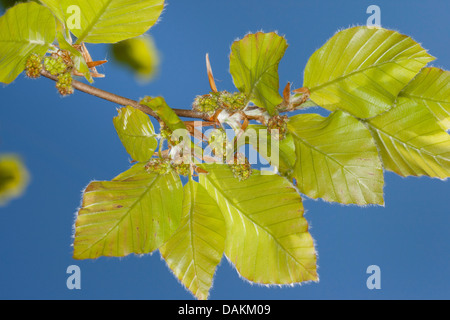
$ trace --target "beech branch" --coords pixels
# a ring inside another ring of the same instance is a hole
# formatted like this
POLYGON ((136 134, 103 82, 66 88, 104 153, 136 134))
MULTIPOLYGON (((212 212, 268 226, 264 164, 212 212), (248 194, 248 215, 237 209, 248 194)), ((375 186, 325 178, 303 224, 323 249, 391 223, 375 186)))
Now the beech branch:
MULTIPOLYGON (((125 106, 130 106, 135 108, 159 120, 158 115, 150 108, 134 100, 123 97, 115 94, 92 86, 76 80, 73 80, 72 84, 73 88, 77 90, 120 105, 125 106)), ((200 119, 207 121, 209 121, 209 117, 202 113, 191 110, 181 109, 173 109, 174 112, 180 117, 200 119)), ((48 72, 44 70, 41 70, 41 75, 45 77, 54 81, 58 80, 57 76, 52 75, 48 72)))

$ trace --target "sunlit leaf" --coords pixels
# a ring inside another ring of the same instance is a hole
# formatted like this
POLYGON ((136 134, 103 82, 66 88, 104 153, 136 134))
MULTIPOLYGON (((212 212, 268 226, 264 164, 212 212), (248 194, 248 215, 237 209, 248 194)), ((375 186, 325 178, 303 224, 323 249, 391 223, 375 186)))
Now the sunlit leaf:
POLYGON ((344 110, 359 118, 367 118, 375 116, 389 109, 393 104, 398 94, 426 64, 434 59, 419 44, 409 37, 394 31, 380 28, 355 27, 338 32, 322 47, 313 54, 307 63, 304 75, 304 86, 308 87, 311 93, 311 99, 320 106, 333 111, 339 109, 344 110))
POLYGON ((9 200, 16 198, 22 195, 29 181, 29 175, 27 170, 25 166, 20 158, 14 155, 7 154, 5 155, 0 155, 0 206, 7 204, 9 200))
POLYGON ((399 97, 405 98, 410 100, 409 104, 419 104, 428 108, 430 112, 434 115, 443 129, 448 131, 450 128, 450 72, 434 67, 422 69, 415 79, 412 81, 400 92, 399 97))
POLYGON ((158 144, 152 123, 147 115, 141 111, 129 106, 119 109, 118 114, 113 120, 117 133, 125 148, 132 158, 137 161, 148 161, 152 156, 158 144))
POLYGON ((289 284, 318 279, 316 268, 316 258, 313 240, 308 231, 308 225, 303 215, 302 199, 288 180, 277 175, 262 175, 256 169, 248 180, 240 181, 235 178, 227 165, 211 164, 202 166, 209 173, 200 175, 199 181, 218 204, 225 218, 227 229, 227 233, 225 245, 225 254, 241 275, 250 281, 263 284, 289 284))
POLYGON ((52 12, 60 21, 61 22, 65 23, 65 18, 67 11, 67 7, 64 1, 65 0, 38 0, 52 11, 52 12))
POLYGON ((135 73, 138 79, 148 81, 152 79, 157 74, 160 60, 159 55, 153 40, 151 36, 147 35, 125 40, 114 44, 111 47, 113 58, 117 61, 131 70, 135 73))
POLYGON ((146 105, 158 114, 161 119, 170 130, 174 131, 178 129, 186 129, 186 127, 182 120, 178 117, 176 113, 169 107, 163 97, 158 97, 154 98, 150 97, 146 97, 140 101, 140 104, 146 105))
POLYGON ((183 214, 182 221, 179 228, 173 236, 168 240, 164 246, 159 249, 167 263, 174 273, 183 284, 187 288, 199 299, 207 299, 212 283, 215 270, 222 257, 224 249, 226 232, 224 219, 221 212, 216 203, 209 195, 203 187, 191 179, 184 187, 183 214))
POLYGON ((26 61, 30 54, 34 53, 38 55, 43 56, 50 47, 54 40, 56 35, 56 25, 55 20, 51 12, 46 8, 33 2, 19 4, 7 10, 5 14, 0 19, 0 82, 7 83, 11 83, 25 68, 26 61))
POLYGON ((82 42, 95 43, 113 43, 141 35, 156 23, 164 7, 164 0, 98 0, 94 1, 84 0, 63 0, 59 1, 51 0, 41 0, 41 2, 48 6, 60 20, 64 21, 71 31, 77 38, 77 44, 82 42), (76 17, 77 11, 69 10, 74 6, 78 6, 80 14, 79 17, 80 26, 72 25, 66 22, 70 19, 71 22, 76 21, 76 17))
POLYGON ((291 117, 288 123, 288 130, 292 134, 295 145, 296 160, 294 176, 300 191, 312 199, 321 198, 325 200, 347 204, 365 205, 370 204, 384 204, 383 195, 383 171, 375 143, 369 131, 360 121, 341 111, 338 111, 325 118, 315 114, 304 114, 291 117))
POLYGON ((372 132, 379 149, 382 160, 385 168, 402 176, 419 176, 424 175, 444 179, 450 176, 450 135, 443 130, 439 125, 435 117, 425 105, 426 104, 418 103, 416 99, 412 99, 408 96, 399 96, 396 106, 387 112, 372 119, 367 122, 368 127, 372 132))
POLYGON ((230 72, 233 78, 235 86, 242 92, 246 94, 248 100, 252 102, 256 105, 267 110, 271 115, 276 113, 275 107, 280 104, 283 100, 279 92, 279 86, 278 65, 288 46, 286 40, 282 37, 273 32, 269 33, 258 32, 254 34, 249 34, 242 39, 233 43, 231 48, 230 63, 230 72))
POLYGON ((96 258, 100 256, 125 256, 131 253, 139 254, 150 253, 166 242, 179 226, 182 212, 183 189, 179 176, 173 173, 162 175, 146 172, 143 162, 138 164, 112 181, 95 181, 90 183, 84 192, 82 204, 77 216, 75 227, 74 254, 74 259, 83 259, 96 258))
POLYGON ((238 148, 246 144, 250 144, 269 164, 277 168, 280 173, 288 177, 292 175, 296 159, 295 154, 295 147, 292 136, 291 134, 287 134, 286 138, 280 141, 272 138, 268 131, 266 126, 260 125, 249 125, 246 130, 245 133, 240 136, 237 142, 237 146, 238 148))

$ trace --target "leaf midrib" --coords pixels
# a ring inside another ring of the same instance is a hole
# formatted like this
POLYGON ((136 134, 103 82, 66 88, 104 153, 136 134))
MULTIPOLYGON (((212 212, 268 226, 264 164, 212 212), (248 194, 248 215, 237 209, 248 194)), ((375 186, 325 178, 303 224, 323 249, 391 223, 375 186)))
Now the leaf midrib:
POLYGON ((396 63, 408 60, 413 60, 427 58, 425 55, 424 57, 414 58, 407 58, 395 60, 391 60, 380 63, 375 65, 371 65, 365 68, 356 70, 346 75, 341 76, 334 79, 330 81, 328 81, 320 85, 314 87, 310 87, 309 89, 311 93, 320 89, 341 81, 356 74, 375 68, 378 68, 383 65, 389 63, 393 63, 398 64, 396 63))
POLYGON ((80 44, 89 34, 90 31, 92 30, 94 25, 99 21, 100 21, 101 16, 106 12, 106 10, 109 6, 113 0, 108 0, 103 7, 99 11, 84 30, 80 36, 80 37, 77 38, 76 44, 80 44))
POLYGON ((346 166, 342 164, 337 160, 326 153, 317 148, 309 143, 305 140, 299 136, 293 131, 289 130, 291 134, 297 138, 300 142, 304 144, 311 149, 321 154, 325 157, 331 160, 337 164, 344 170, 352 175, 359 181, 360 181, 359 176, 358 176, 347 168, 346 166))
POLYGON ((303 269, 314 278, 316 274, 313 274, 299 261, 286 249, 284 247, 272 233, 261 226, 252 219, 238 208, 236 206, 232 200, 225 194, 217 186, 211 179, 207 178, 209 176, 207 175, 206 174, 206 178, 213 186, 232 207, 239 212, 241 216, 243 216, 271 237, 275 243, 287 253, 289 257, 290 257, 297 263, 302 266, 303 269))
POLYGON ((450 104, 450 101, 446 100, 438 100, 428 97, 424 97, 411 94, 405 93, 400 92, 399 97, 409 98, 412 100, 423 100, 433 102, 440 104, 450 104))
MULTIPOLYGON (((96 245, 108 237, 110 233, 130 215, 130 211, 136 206, 151 189, 154 184, 160 179, 161 175, 157 175, 151 182, 150 184, 146 185, 146 189, 136 200, 128 209, 123 215, 117 222, 115 225, 110 228, 108 232, 106 232, 103 236, 90 246, 85 249, 85 250, 78 255, 82 255, 96 245)), ((105 249, 102 249, 102 254, 104 250, 105 249)), ((133 252, 134 250, 134 244, 133 246, 133 252)))
POLYGON ((424 149, 415 147, 408 142, 405 142, 401 140, 392 134, 385 131, 376 126, 369 122, 364 122, 373 130, 375 130, 380 132, 394 140, 398 143, 417 151, 419 153, 423 153, 435 159, 437 158, 445 160, 448 158, 445 158, 440 155, 435 155, 428 151, 424 149))

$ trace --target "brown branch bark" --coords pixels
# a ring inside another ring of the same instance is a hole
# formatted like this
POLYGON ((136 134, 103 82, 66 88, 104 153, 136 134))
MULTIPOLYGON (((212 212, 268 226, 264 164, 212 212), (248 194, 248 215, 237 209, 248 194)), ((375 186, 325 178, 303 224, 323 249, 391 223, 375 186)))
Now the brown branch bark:
MULTIPOLYGON (((123 106, 130 106, 135 108, 157 119, 159 119, 158 115, 154 111, 148 107, 144 105, 138 103, 137 101, 120 96, 98 88, 92 86, 76 80, 73 80, 72 86, 75 89, 86 93, 123 106)), ((192 110, 180 109, 173 109, 176 114, 180 117, 200 119, 207 121, 210 119, 207 115, 192 110)), ((54 81, 58 81, 57 76, 53 76, 48 72, 42 69, 41 75, 45 77, 54 81)))

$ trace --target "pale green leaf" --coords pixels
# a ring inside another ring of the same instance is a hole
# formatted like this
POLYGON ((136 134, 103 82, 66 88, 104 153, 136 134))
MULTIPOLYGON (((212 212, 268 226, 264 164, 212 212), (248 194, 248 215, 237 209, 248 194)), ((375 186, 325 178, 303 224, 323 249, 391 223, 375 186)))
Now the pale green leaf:
POLYGON ((55 39, 56 33, 56 25, 55 20, 51 12, 46 8, 33 2, 28 3, 21 3, 7 10, 5 14, 0 19, 0 82, 7 83, 11 83, 25 68, 27 58, 33 53, 42 56, 46 53, 55 39))
POLYGON ((78 38, 77 43, 85 42, 92 43, 113 43, 138 36, 142 35, 152 26, 156 23, 164 7, 164 0, 98 0, 94 1, 84 0, 63 0, 59 1, 49 0, 40 0, 49 7, 60 20, 64 21, 74 35, 78 38), (72 6, 77 6, 80 10, 79 20, 80 24, 78 29, 74 22, 78 18, 75 11, 68 10, 72 6), (69 19, 71 23, 67 23, 69 19))
POLYGON ((239 138, 236 144, 238 148, 246 144, 250 144, 269 164, 277 168, 278 171, 285 176, 290 177, 292 174, 296 158, 295 155, 295 148, 292 135, 291 134, 287 134, 285 139, 281 140, 273 139, 271 135, 269 134, 266 126, 260 125, 249 125, 244 133, 239 138))
POLYGON ((338 111, 325 118, 315 114, 304 114, 291 117, 288 123, 288 130, 293 136, 297 158, 293 177, 296 179, 298 189, 307 196, 314 199, 318 198, 339 203, 364 205, 371 204, 384 204, 383 195, 383 188, 384 182, 382 165, 379 158, 377 149, 369 130, 359 121, 353 117, 341 111, 338 111))
POLYGON ((29 173, 21 159, 18 156, 10 154, 4 154, 0 156, 0 206, 7 204, 10 200, 18 197, 22 195, 29 182, 29 173))
POLYGON ((150 253, 164 244, 177 229, 181 220, 182 210, 183 189, 179 176, 173 173, 162 175, 147 172, 143 163, 139 163, 112 181, 99 181, 91 182, 85 190, 81 208, 78 213, 75 226, 74 259, 83 259, 96 258, 100 256, 125 256, 131 253, 140 254, 150 253))
POLYGON ((212 283, 215 270, 222 257, 224 249, 226 232, 224 219, 221 212, 216 203, 209 195, 203 187, 191 179, 184 187, 183 214, 182 221, 179 228, 173 236, 159 250, 169 266, 177 277, 189 291, 190 291, 199 299, 207 299, 212 283))
POLYGON ((420 176, 422 175, 444 179, 450 176, 450 135, 439 126, 435 117, 426 106, 407 96, 400 96, 395 107, 387 112, 372 119, 367 122, 368 127, 372 132, 379 149, 382 160, 385 168, 402 176, 420 176))
POLYGON ((242 39, 233 43, 231 48, 230 63, 230 72, 233 78, 235 86, 242 92, 246 94, 248 100, 252 102, 256 105, 267 110, 272 115, 276 113, 276 106, 280 104, 283 100, 279 92, 279 86, 278 65, 288 46, 286 40, 282 37, 273 32, 269 33, 258 32, 254 34, 249 34, 242 39))
POLYGON ((419 104, 428 108, 430 112, 434 115, 443 129, 448 131, 450 128, 450 72, 435 67, 423 68, 413 81, 412 81, 400 92, 399 97, 401 97, 409 99, 411 104, 419 104))
POLYGON ((163 97, 158 97, 154 98, 150 97, 146 97, 140 101, 140 104, 146 105, 158 114, 161 119, 170 130, 174 131, 178 129, 187 129, 184 123, 178 116, 167 104, 163 97))
POLYGON ((60 49, 65 50, 69 52, 74 65, 74 69, 79 72, 83 74, 84 74, 85 78, 91 83, 93 82, 93 79, 90 72, 89 68, 86 63, 85 59, 81 53, 80 51, 76 50, 73 46, 69 44, 62 33, 63 32, 58 32, 57 35, 57 39, 60 49))
POLYGON ((40 2, 50 9, 55 16, 62 22, 65 23, 65 18, 67 9, 66 5, 63 0, 39 0, 40 2))
POLYGON ((318 280, 316 269, 316 257, 313 240, 308 231, 308 225, 303 215, 302 199, 288 180, 277 175, 262 175, 256 169, 248 180, 240 181, 235 178, 227 165, 210 164, 201 166, 209 173, 200 175, 199 180, 219 206, 226 221, 227 234, 225 244, 225 254, 242 276, 250 281, 263 284, 289 284, 312 280, 318 280))
POLYGON ((130 106, 128 106, 118 110, 118 115, 113 120, 117 133, 125 148, 132 158, 133 159, 140 162, 147 161, 152 157, 158 144, 152 123, 151 122, 149 117, 145 113, 130 106))
POLYGON ((111 48, 113 58, 120 63, 133 71, 139 80, 150 81, 158 72, 160 60, 159 54, 151 36, 146 35, 125 40, 112 45, 111 48))
POLYGON ((332 111, 339 109, 344 110, 359 118, 368 118, 373 117, 389 109, 393 104, 398 94, 428 62, 434 59, 419 44, 409 37, 393 31, 380 28, 355 27, 338 32, 322 47, 313 54, 307 63, 304 75, 304 86, 308 87, 311 93, 311 99, 320 106, 332 111))

